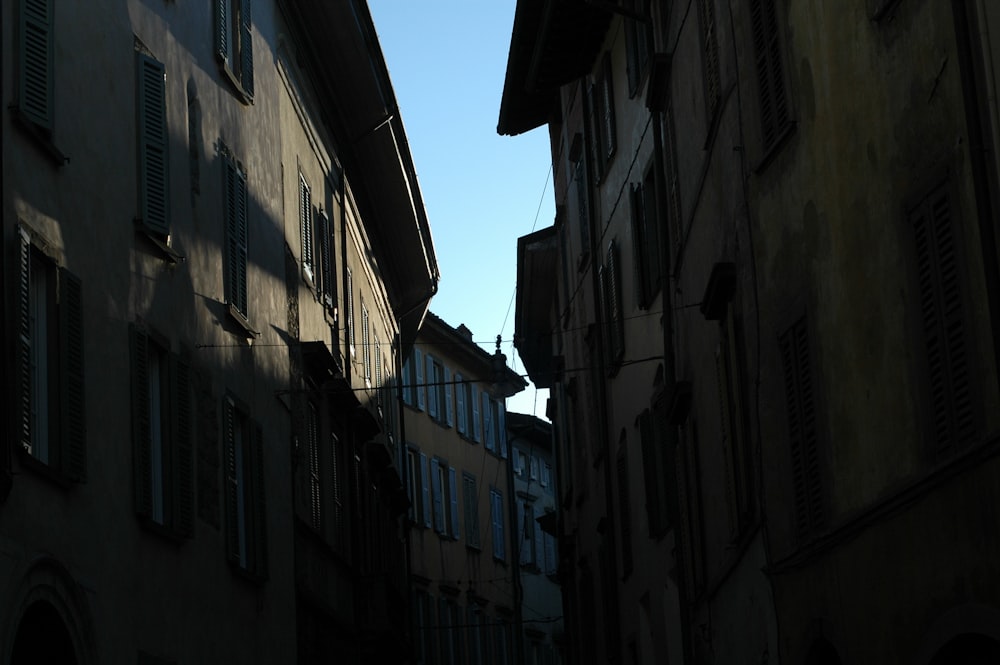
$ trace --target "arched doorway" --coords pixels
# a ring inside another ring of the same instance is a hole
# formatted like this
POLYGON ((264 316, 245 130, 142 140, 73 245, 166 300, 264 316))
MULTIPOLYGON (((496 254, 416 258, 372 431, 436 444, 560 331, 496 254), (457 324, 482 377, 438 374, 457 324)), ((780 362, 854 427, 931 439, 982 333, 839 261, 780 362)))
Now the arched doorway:
POLYGON ((77 665, 77 659, 70 634, 61 616, 54 606, 43 600, 39 600, 28 606, 21 619, 14 640, 10 665, 31 665, 43 663, 54 665, 77 665))
POLYGON ((976 633, 964 633, 954 637, 936 652, 929 665, 991 665, 1000 662, 1000 642, 990 637, 976 633))

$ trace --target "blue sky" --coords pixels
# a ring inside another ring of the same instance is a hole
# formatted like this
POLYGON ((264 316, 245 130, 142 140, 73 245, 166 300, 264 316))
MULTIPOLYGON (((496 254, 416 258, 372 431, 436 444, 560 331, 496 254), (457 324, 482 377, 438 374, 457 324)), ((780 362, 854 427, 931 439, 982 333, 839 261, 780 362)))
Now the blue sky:
MULTIPOLYGON (((494 0, 474 3, 467 0, 368 0, 401 112, 430 224, 442 277, 439 291, 431 303, 431 310, 454 327, 463 322, 473 333, 475 341, 492 353, 498 333, 509 364, 522 375, 525 371, 513 348, 514 310, 511 303, 516 281, 516 238, 553 223, 554 213, 547 128, 543 127, 515 137, 500 137, 496 131, 516 0, 494 0)), ((508 410, 544 417, 547 392, 531 387, 508 401, 508 410)))

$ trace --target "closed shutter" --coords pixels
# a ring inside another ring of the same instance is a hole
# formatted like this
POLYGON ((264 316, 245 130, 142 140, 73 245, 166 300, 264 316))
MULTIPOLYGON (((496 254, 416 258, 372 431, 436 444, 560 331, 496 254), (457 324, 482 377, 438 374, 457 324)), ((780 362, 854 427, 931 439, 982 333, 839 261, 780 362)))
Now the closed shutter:
POLYGON ((53 31, 53 0, 21 0, 19 11, 19 45, 18 99, 19 109, 27 120, 49 132, 53 130, 53 50, 54 46, 53 31))
POLYGON ((448 478, 450 497, 450 520, 451 536, 456 540, 460 538, 458 503, 458 493, 456 468, 448 468, 448 478))
POLYGON ((714 0, 701 0, 703 41, 706 73, 706 97, 707 113, 710 123, 718 110, 721 94, 721 88, 718 47, 714 0))
POLYGON ((73 481, 82 482, 86 479, 86 438, 82 286, 80 279, 64 268, 58 270, 59 286, 58 316, 59 320, 59 394, 61 470, 73 481))
POLYGON ((403 403, 409 405, 413 405, 413 395, 412 362, 411 357, 405 360, 403 364, 402 372, 403 380, 402 385, 403 403))
POLYGON ((498 400, 497 405, 498 420, 499 419, 497 430, 498 430, 500 454, 501 458, 506 459, 508 456, 508 447, 506 427, 505 406, 503 402, 499 401, 498 400))
POLYGON ((331 223, 329 218, 325 212, 320 212, 318 216, 319 221, 320 249, 322 265, 321 270, 321 284, 322 302, 325 307, 332 308, 335 291, 333 280, 334 269, 333 264, 333 254, 332 247, 333 243, 331 223))
POLYGON ((226 216, 228 291, 227 296, 230 304, 244 317, 248 317, 247 298, 247 188, 246 177, 232 160, 225 160, 226 216))
POLYGON ((436 459, 430 459, 430 473, 433 515, 433 523, 435 531, 439 533, 445 533, 445 528, 442 479, 440 471, 440 462, 436 459))
POLYGON ((17 399, 16 435, 22 448, 30 454, 33 443, 32 420, 32 405, 31 396, 32 390, 31 367, 32 344, 31 331, 30 297, 31 273, 31 251, 30 238, 24 228, 18 226, 18 275, 16 301, 17 330, 16 353, 17 399))
POLYGON ((620 361, 624 353, 624 323, 621 296, 620 269, 617 244, 612 241, 609 246, 607 254, 605 275, 606 305, 609 322, 609 332, 611 359, 614 362, 620 361))
POLYGON ((139 220, 145 229, 165 239, 170 234, 168 133, 166 111, 165 68, 163 64, 142 53, 137 53, 137 96, 139 207, 139 220))
POLYGON ((133 448, 133 476, 135 507, 137 513, 144 517, 152 517, 151 478, 151 430, 149 404, 148 338, 145 332, 134 325, 130 323, 130 350, 132 373, 131 381, 133 448))
POLYGON ((191 371, 189 363, 172 355, 170 376, 171 384, 171 403, 173 407, 173 440, 172 461, 173 465, 174 511, 173 525, 176 533, 182 537, 189 538, 193 536, 194 495, 194 479, 192 425, 191 371))
POLYGON ((524 565, 530 563, 530 544, 525 537, 527 536, 525 519, 526 505, 526 501, 522 499, 516 499, 517 528, 517 537, 519 556, 519 564, 524 565))

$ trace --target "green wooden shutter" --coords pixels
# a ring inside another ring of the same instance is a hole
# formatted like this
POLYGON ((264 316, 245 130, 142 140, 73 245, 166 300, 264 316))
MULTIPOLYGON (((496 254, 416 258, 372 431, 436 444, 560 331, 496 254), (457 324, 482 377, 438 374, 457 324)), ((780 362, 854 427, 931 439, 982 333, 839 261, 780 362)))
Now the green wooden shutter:
POLYGON ((225 160, 225 184, 226 196, 225 217, 227 244, 227 270, 228 274, 227 295, 229 302, 239 313, 248 318, 247 287, 247 189, 246 176, 230 158, 225 160))
POLYGON ((267 541, 266 506, 264 471, 264 439, 261 425, 257 423, 251 423, 251 443, 252 495, 249 503, 252 507, 252 512, 253 525, 252 534, 248 534, 254 554, 254 560, 252 564, 252 570, 258 578, 266 578, 268 569, 267 541))
POLYGON ((617 144, 615 108, 613 80, 613 72, 609 51, 604 53, 601 87, 601 94, 603 106, 603 122, 604 146, 606 159, 610 160, 616 152, 617 144))
POLYGON ((430 461, 431 496, 433 511, 433 523, 435 531, 439 533, 446 533, 446 527, 444 517, 444 503, 442 481, 440 472, 440 461, 433 457, 430 461))
POLYGON ((229 4, 232 0, 216 0, 214 5, 215 9, 215 41, 216 53, 219 60, 226 62, 229 45, 229 4))
POLYGON ((17 286, 17 328, 18 332, 16 342, 17 407, 16 430, 15 434, 22 448, 30 453, 33 443, 32 420, 31 337, 30 310, 31 252, 30 237, 22 227, 18 227, 19 268, 17 286))
POLYGON ((321 256, 321 287, 322 301, 325 307, 329 308, 333 307, 333 301, 335 290, 333 282, 333 253, 332 248, 333 242, 330 218, 323 211, 319 215, 320 250, 321 256))
POLYGON ((789 120, 789 112, 784 85, 784 75, 775 4, 775 0, 750 0, 751 30, 757 71, 762 142, 765 150, 772 146, 789 120))
POLYGON ((53 130, 54 100, 53 50, 54 46, 53 31, 53 0, 21 0, 19 8, 19 39, 18 104, 19 109, 26 119, 49 132, 53 130))
POLYGON ((252 99, 254 95, 254 80, 252 34, 252 23, 251 0, 241 0, 240 51, 241 62, 240 67, 240 74, 241 84, 245 93, 252 99))
POLYGON ((247 178, 245 173, 239 171, 237 181, 237 202, 236 217, 237 241, 239 249, 238 258, 238 267, 237 281, 239 310, 245 317, 249 318, 248 309, 248 281, 247 277, 248 263, 248 201, 247 178))
POLYGON ((59 363, 60 463, 62 471, 72 480, 82 483, 86 478, 86 438, 82 288, 81 280, 64 268, 58 270, 59 284, 58 316, 59 320, 59 363))
POLYGON ((192 426, 193 415, 191 373, 189 362, 171 355, 170 380, 171 404, 173 408, 173 419, 171 460, 173 468, 172 481, 173 497, 173 527, 175 532, 182 537, 189 538, 193 536, 194 526, 194 476, 192 426))
POLYGON ((421 488, 420 495, 422 503, 422 513, 423 523, 425 527, 430 528, 431 524, 431 505, 430 476, 427 456, 423 453, 419 453, 421 488))
POLYGON ((165 68, 163 64, 142 53, 137 53, 137 98, 139 217, 141 224, 148 230, 165 238, 169 235, 169 171, 168 138, 166 111, 165 68))
POLYGON ((230 562, 237 564, 242 564, 239 557, 239 533, 242 526, 237 522, 238 516, 237 511, 238 493, 244 489, 239 486, 236 465, 236 445, 242 445, 242 441, 236 441, 235 422, 237 416, 234 404, 227 399, 224 403, 223 416, 225 455, 225 501, 227 557, 230 562))
POLYGON ((129 331, 130 337, 132 413, 133 451, 133 478, 135 507, 137 514, 149 518, 152 514, 151 479, 151 429, 149 405, 148 338, 145 331, 130 323, 129 331))
POLYGON ((311 190, 300 172, 299 177, 299 213, 302 269, 304 274, 310 281, 314 280, 313 258, 314 254, 313 249, 312 211, 311 200, 311 190))

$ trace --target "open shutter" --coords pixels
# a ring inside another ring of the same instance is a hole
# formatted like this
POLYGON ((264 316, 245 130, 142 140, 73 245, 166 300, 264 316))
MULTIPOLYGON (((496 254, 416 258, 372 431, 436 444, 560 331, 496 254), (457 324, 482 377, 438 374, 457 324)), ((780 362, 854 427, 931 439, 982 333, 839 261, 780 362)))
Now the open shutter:
POLYGON ((132 372, 131 389, 132 405, 133 455, 133 477, 136 513, 144 517, 150 517, 152 513, 151 488, 151 468, 149 394, 148 351, 148 338, 144 331, 132 324, 129 329, 130 333, 130 349, 132 372))
POLYGON ((241 84, 244 91, 251 100, 254 96, 254 81, 252 31, 252 15, 251 0, 241 0, 241 23, 240 30, 241 84))
POLYGON ((448 475, 449 488, 450 496, 450 518, 451 536, 456 540, 460 538, 458 503, 457 475, 455 468, 448 468, 448 475))
POLYGON ((321 285, 322 301, 325 307, 329 308, 333 307, 333 299, 335 291, 333 281, 333 254, 332 247, 333 241, 331 223, 329 218, 325 212, 320 212, 318 216, 319 222, 321 264, 321 285))
POLYGON ((526 531, 525 517, 526 503, 523 499, 516 499, 517 528, 517 537, 519 556, 519 564, 524 565, 530 562, 530 543, 525 539, 526 531))
POLYGON ((190 365, 184 360, 171 355, 170 387, 173 410, 173 446, 172 455, 173 477, 173 524, 175 532, 182 537, 189 538, 193 536, 194 494, 194 479, 192 425, 193 414, 192 407, 190 365))
POLYGON ((53 0, 22 0, 19 9, 19 39, 18 104, 21 112, 27 120, 50 132, 53 127, 53 14, 54 4, 53 0))
POLYGON ((224 404, 225 481, 226 544, 227 548, 227 557, 230 562, 241 564, 239 556, 240 549, 239 542, 239 535, 241 527, 237 522, 238 492, 243 489, 238 486, 236 446, 243 443, 236 440, 235 422, 236 416, 234 405, 227 399, 224 404))
POLYGON ((480 419, 478 390, 476 389, 474 384, 470 384, 469 398, 472 406, 472 437, 474 441, 482 442, 482 432, 480 419))
POLYGON ((422 510, 423 522, 425 527, 431 528, 431 507, 430 480, 428 464, 428 460, 426 454, 420 452, 420 469, 422 510))
POLYGON ((494 430, 493 417, 491 405, 491 400, 487 392, 481 393, 482 402, 483 424, 484 436, 483 438, 486 449, 495 452, 496 448, 496 442, 494 434, 494 430))
POLYGON ((232 0, 215 0, 215 45, 217 57, 222 61, 226 61, 229 48, 229 4, 232 0))
POLYGON ((238 251, 237 272, 237 309, 248 319, 248 284, 247 280, 248 242, 248 223, 247 210, 248 196, 246 174, 237 171, 236 184, 237 188, 235 218, 238 251))
POLYGON ((310 283, 314 283, 314 272, 313 265, 314 259, 312 217, 311 190, 300 172, 299 177, 299 213, 302 273, 310 283))
POLYGON ((531 526, 531 531, 534 537, 534 560, 531 562, 540 569, 544 566, 543 556, 544 548, 544 534, 537 520, 542 514, 541 508, 535 504, 532 508, 532 513, 531 518, 533 522, 531 526))
POLYGON ((450 427, 454 425, 454 416, 453 387, 451 377, 451 371, 446 365, 443 369, 443 374, 445 401, 445 422, 450 427))
POLYGON ((444 533, 446 529, 444 521, 444 515, 443 511, 444 507, 442 494, 443 490, 441 481, 440 464, 438 460, 432 458, 430 461, 430 473, 432 501, 433 515, 433 525, 436 532, 440 533, 444 533))
POLYGON ((413 354, 413 361, 415 369, 416 379, 417 406, 421 410, 425 410, 425 395, 426 389, 424 375, 424 363, 423 354, 419 349, 414 349, 413 354))
POLYGON ((266 507, 264 472, 264 449, 262 426, 254 422, 252 426, 252 445, 251 449, 252 475, 252 490, 253 522, 252 540, 255 558, 252 564, 254 574, 260 578, 266 577, 268 566, 267 548, 266 507))
POLYGON ((466 387, 463 381, 463 376, 459 373, 455 373, 454 377, 455 383, 455 403, 457 414, 457 431, 461 434, 468 435, 468 419, 466 409, 465 399, 466 387))
POLYGON ((435 364, 433 355, 426 354, 426 369, 425 373, 427 386, 427 414, 436 419, 439 417, 438 404, 438 396, 440 389, 438 383, 440 379, 435 370, 435 364))
POLYGON ((64 268, 59 268, 59 301, 58 306, 59 328, 59 392, 61 469, 71 479, 79 483, 86 479, 86 442, 82 284, 80 279, 64 268))
POLYGON ((137 53, 137 93, 139 220, 145 229, 163 238, 169 237, 169 167, 166 107, 165 68, 163 64, 142 53, 137 53))
POLYGON ((502 401, 498 401, 497 404, 498 409, 497 409, 499 421, 497 429, 499 438, 499 446, 501 458, 506 459, 508 456, 508 448, 505 413, 505 406, 502 401))
POLYGON ((602 118, 603 122, 604 146, 606 159, 610 160, 616 151, 617 143, 615 109, 613 81, 613 72, 610 57, 610 51, 604 53, 601 84, 601 101, 603 105, 603 111, 602 118))
POLYGON ((18 227, 18 237, 19 267, 17 285, 17 337, 16 341, 17 407, 16 429, 15 434, 22 448, 30 453, 33 445, 31 407, 31 344, 30 303, 31 265, 31 253, 30 238, 23 227, 18 227))

